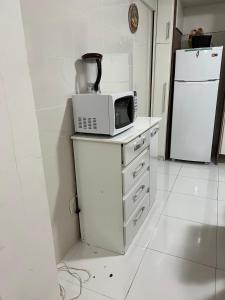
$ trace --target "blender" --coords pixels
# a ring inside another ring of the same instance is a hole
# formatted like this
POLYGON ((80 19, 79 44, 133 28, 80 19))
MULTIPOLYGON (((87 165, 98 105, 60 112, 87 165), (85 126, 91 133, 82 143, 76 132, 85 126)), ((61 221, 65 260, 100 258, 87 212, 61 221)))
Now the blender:
POLYGON ((82 60, 84 61, 85 65, 85 71, 87 83, 87 89, 88 93, 100 93, 100 84, 102 73, 102 61, 103 55, 98 53, 87 53, 82 56, 82 60))

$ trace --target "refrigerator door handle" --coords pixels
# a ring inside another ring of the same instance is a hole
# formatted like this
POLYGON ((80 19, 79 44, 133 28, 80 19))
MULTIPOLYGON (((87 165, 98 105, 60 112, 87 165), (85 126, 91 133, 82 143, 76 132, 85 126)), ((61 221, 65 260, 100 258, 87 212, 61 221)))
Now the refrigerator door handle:
POLYGON ((163 84, 162 99, 162 115, 165 111, 165 109, 166 95, 167 83, 166 82, 163 84))
POLYGON ((166 40, 168 40, 170 36, 170 24, 169 20, 166 24, 166 40))

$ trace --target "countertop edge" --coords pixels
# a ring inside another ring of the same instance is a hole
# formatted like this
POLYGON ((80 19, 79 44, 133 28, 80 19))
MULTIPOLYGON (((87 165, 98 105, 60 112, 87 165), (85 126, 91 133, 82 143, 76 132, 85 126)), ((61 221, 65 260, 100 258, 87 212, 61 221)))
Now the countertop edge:
POLYGON ((118 135, 113 137, 109 137, 101 135, 95 135, 78 133, 72 136, 71 137, 72 140, 88 141, 105 143, 122 144, 126 144, 128 143, 137 137, 142 133, 140 132, 144 132, 150 129, 159 123, 160 123, 161 119, 160 117, 138 117, 134 127, 118 135))

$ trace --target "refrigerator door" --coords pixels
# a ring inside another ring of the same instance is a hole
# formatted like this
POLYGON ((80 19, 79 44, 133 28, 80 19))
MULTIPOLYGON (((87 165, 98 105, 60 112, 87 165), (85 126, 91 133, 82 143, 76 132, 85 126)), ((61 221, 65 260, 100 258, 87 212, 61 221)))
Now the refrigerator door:
POLYGON ((220 79, 220 72, 222 56, 223 47, 212 47, 214 48, 191 49, 181 50, 177 50, 176 55, 176 63, 175 76, 175 80, 188 81, 203 81, 216 79, 220 79))
POLYGON ((176 159, 192 161, 207 162, 211 162, 211 152, 216 108, 217 100, 217 96, 219 81, 205 82, 191 82, 187 83, 175 82, 174 97, 172 126, 171 147, 171 158, 176 159))

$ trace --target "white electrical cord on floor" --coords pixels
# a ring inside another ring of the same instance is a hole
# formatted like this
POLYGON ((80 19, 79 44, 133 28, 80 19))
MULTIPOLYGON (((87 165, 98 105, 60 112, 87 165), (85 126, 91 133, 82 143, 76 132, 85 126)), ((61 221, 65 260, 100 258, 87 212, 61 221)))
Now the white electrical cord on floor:
MULTIPOLYGON (((64 265, 57 267, 57 270, 60 272, 65 272, 67 273, 74 278, 79 281, 79 285, 80 291, 79 289, 79 294, 71 299, 69 300, 74 300, 79 298, 81 295, 82 294, 83 282, 86 282, 90 280, 91 276, 90 272, 87 270, 79 268, 77 268, 69 266, 64 262, 61 263, 64 265), (79 272, 77 271, 86 273, 88 276, 88 278, 83 281, 82 280, 81 276, 77 273, 79 272)), ((64 287, 60 284, 59 283, 60 291, 60 295, 62 299, 63 300, 65 300, 66 296, 66 292, 64 287)))

